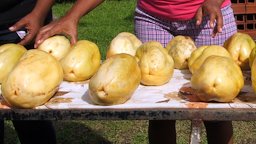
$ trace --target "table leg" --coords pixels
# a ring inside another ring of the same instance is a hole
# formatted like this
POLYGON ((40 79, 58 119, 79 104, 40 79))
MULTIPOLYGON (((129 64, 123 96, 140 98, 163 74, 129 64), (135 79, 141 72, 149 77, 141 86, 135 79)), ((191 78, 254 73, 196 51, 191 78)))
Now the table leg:
POLYGON ((190 140, 190 144, 200 144, 201 142, 201 134, 200 136, 201 132, 202 124, 202 120, 192 120, 191 123, 191 131, 190 140))

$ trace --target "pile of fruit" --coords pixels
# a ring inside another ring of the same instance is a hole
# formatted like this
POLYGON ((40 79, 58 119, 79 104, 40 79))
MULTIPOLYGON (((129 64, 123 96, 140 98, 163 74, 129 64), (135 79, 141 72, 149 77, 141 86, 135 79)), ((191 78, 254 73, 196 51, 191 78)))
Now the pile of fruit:
POLYGON ((126 32, 121 32, 110 42, 105 60, 101 64, 99 47, 94 43, 87 40, 81 40, 71 46, 69 40, 63 36, 54 36, 44 41, 37 49, 27 50, 22 46, 17 44, 6 44, 0 46, 0 70, 1 74, 0 79, 2 95, 6 102, 14 107, 23 108, 33 108, 42 105, 52 98, 57 91, 62 81, 77 82, 89 80, 89 97, 94 104, 101 105, 112 105, 124 103, 131 98, 133 94, 140 84, 147 86, 156 86, 163 85, 169 82, 173 75, 174 69, 182 70, 187 69, 192 73, 191 84, 193 90, 199 93, 198 98, 202 101, 231 102, 239 93, 244 85, 244 80, 242 70, 251 70, 252 87, 256 93, 256 45, 253 39, 249 35, 241 33, 236 33, 225 42, 224 46, 212 45, 204 46, 197 48, 194 42, 190 37, 184 36, 177 36, 172 39, 165 48, 158 41, 151 41, 143 43, 133 34, 126 32))

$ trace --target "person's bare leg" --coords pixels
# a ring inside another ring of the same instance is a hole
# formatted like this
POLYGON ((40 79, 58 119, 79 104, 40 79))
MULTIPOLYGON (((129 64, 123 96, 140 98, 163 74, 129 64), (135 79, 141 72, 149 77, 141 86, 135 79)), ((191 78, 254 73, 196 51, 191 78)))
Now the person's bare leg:
POLYGON ((233 142, 233 134, 232 121, 204 121, 205 128, 206 128, 208 144, 232 144, 233 142))
POLYGON ((173 120, 149 120, 148 134, 149 140, 149 144, 176 144, 176 138, 175 121, 173 120))

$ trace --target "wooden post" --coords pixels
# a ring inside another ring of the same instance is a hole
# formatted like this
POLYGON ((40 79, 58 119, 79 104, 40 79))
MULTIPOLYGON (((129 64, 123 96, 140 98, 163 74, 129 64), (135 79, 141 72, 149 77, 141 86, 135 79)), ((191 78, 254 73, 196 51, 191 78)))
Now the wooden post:
POLYGON ((192 120, 191 123, 191 131, 190 140, 190 144, 200 144, 201 142, 201 134, 202 120, 192 120))

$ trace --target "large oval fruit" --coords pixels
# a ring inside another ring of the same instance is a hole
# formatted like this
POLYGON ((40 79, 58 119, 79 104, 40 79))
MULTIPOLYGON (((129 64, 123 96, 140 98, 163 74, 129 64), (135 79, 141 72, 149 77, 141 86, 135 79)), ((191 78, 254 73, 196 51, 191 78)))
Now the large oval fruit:
POLYGON ((141 83, 145 85, 162 85, 168 82, 171 78, 173 74, 174 68, 174 62, 172 58, 168 53, 166 49, 158 42, 154 41, 150 41, 143 44, 139 47, 136 53, 136 56, 139 61, 139 65, 141 70, 142 76, 141 83))
POLYGON ((231 58, 230 54, 229 53, 224 47, 217 45, 211 45, 209 46, 202 46, 197 49, 194 51, 192 53, 189 59, 188 60, 188 65, 189 69, 192 74, 197 71, 205 60, 210 56, 214 55, 218 56, 222 56, 231 58))
POLYGON ((59 86, 63 79, 63 72, 59 61, 51 55, 43 51, 34 49, 32 50, 28 50, 21 58, 17 65, 13 69, 5 80, 3 81, 1 89, 2 91, 2 95, 7 102, 11 105, 15 107, 22 108, 33 108, 41 105, 48 101, 54 94, 58 89, 59 86))
POLYGON ((251 36, 247 34, 238 32, 233 35, 228 39, 225 41, 224 46, 228 51, 231 55, 232 57, 236 62, 242 69, 247 70, 249 69, 249 57, 252 50, 255 46, 255 43, 251 36))
POLYGON ((209 56, 204 62, 198 70, 192 75, 191 80, 191 84, 193 89, 195 89, 201 93, 201 94, 198 95, 200 100, 203 101, 209 101, 226 102, 230 102, 237 96, 244 85, 244 81, 241 69, 240 68, 235 62, 233 59, 227 57, 219 56, 209 56))
POLYGON ((128 32, 121 32, 112 40, 108 48, 108 50, 106 56, 108 58, 116 54, 123 53, 129 54, 133 56, 135 56, 137 48, 143 43, 133 34, 128 32))
POLYGON ((0 46, 0 82, 1 84, 5 77, 6 78, 9 73, 18 62, 19 60, 26 51, 27 51, 25 47, 21 45, 15 44, 5 44, 0 46))
POLYGON ((256 93, 256 59, 254 59, 251 66, 251 78, 253 91, 256 93))
POLYGON ((47 39, 42 43, 38 46, 38 49, 45 51, 52 55, 58 60, 62 59, 71 49, 70 41, 64 36, 57 35, 52 37, 51 37, 47 39))
POLYGON ((101 58, 100 53, 98 46, 94 43, 90 41, 84 40, 80 40, 73 46, 72 47, 71 51, 61 60, 61 64, 63 68, 64 74, 64 80, 74 82, 83 81, 87 80, 93 76, 99 68, 101 60, 99 59, 101 58))
POLYGON ((139 85, 140 83, 141 77, 141 73, 138 65, 136 59, 132 56, 128 54, 117 54, 107 59, 100 67, 96 74, 90 79, 89 84, 89 95, 93 103, 101 105, 108 105, 121 104, 125 102, 129 99, 130 99, 132 95, 139 85))
POLYGON ((251 69, 253 62, 256 57, 256 45, 252 50, 249 56, 249 65, 251 69))
POLYGON ((167 44, 166 48, 168 52, 172 57, 174 61, 174 68, 179 69, 187 69, 188 67, 188 60, 191 54, 195 49, 196 51, 196 47, 194 42, 191 38, 187 36, 183 36, 179 35, 180 36, 176 36, 167 44))

